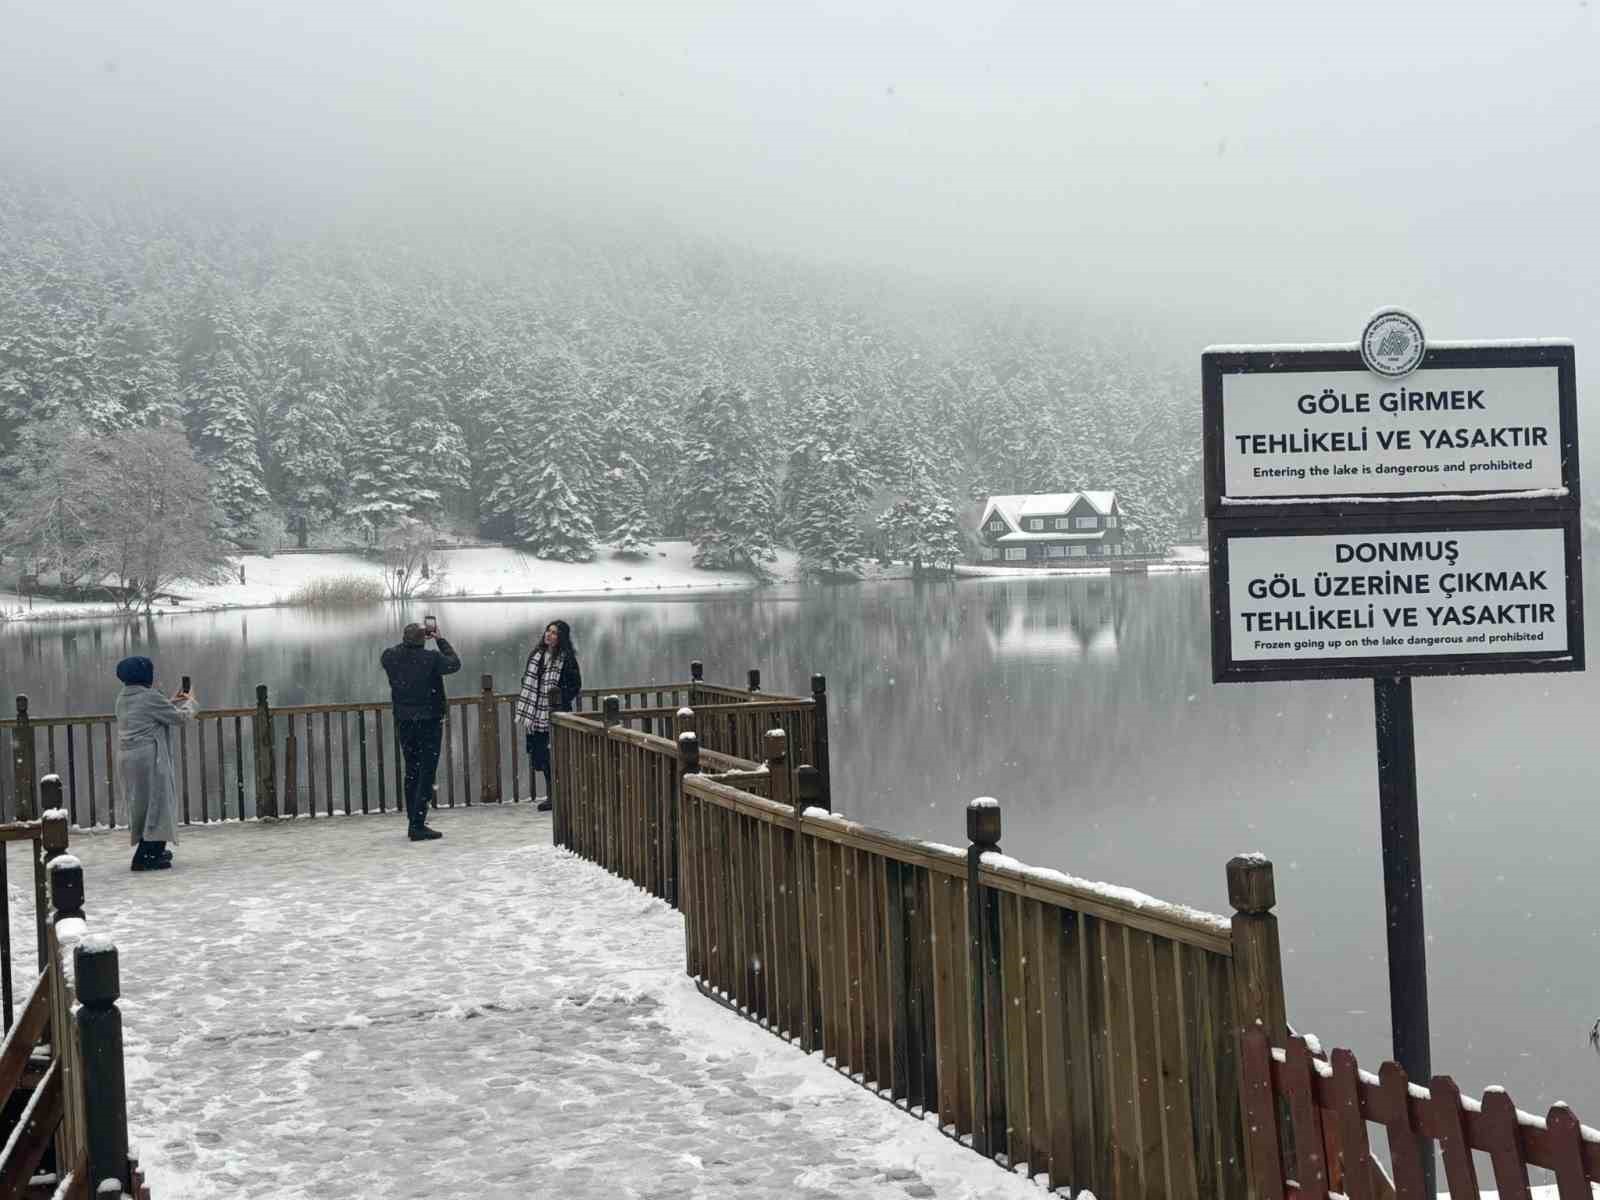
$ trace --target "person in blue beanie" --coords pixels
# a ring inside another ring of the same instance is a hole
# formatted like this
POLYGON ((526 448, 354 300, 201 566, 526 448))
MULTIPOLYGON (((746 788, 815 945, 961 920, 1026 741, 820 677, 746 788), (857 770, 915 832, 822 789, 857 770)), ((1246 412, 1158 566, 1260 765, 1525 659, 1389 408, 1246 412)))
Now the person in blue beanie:
POLYGON ((172 864, 172 854, 165 846, 176 843, 176 758, 172 735, 174 727, 194 719, 198 707, 192 697, 180 690, 170 698, 155 689, 155 666, 150 658, 135 655, 118 662, 116 676, 123 685, 114 705, 120 739, 119 764, 131 841, 136 848, 131 865, 133 871, 168 869, 172 864))

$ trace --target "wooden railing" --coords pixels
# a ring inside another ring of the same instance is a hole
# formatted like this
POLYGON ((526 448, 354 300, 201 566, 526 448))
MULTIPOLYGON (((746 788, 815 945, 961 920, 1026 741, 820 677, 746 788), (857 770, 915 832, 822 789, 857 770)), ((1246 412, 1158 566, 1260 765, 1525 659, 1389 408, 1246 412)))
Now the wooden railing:
MULTIPOLYGON (((83 867, 66 851, 68 831, 66 813, 54 808, 38 821, 32 841, 37 862, 48 863, 49 915, 44 924, 44 954, 41 969, 15 1019, 7 996, 5 1040, 0 1045, 0 1101, 7 1120, 0 1128, 0 1198, 10 1200, 42 1194, 71 1200, 106 1195, 150 1196, 128 1144, 121 1017, 116 1005, 120 992, 118 951, 108 937, 88 934, 83 908, 83 867)), ((9 981, 11 963, 7 951, 5 969, 9 981)))
MULTIPOLYGON (((379 701, 289 706, 271 706, 266 685, 258 685, 253 707, 203 709, 175 734, 179 822, 185 825, 232 819, 323 816, 403 810, 403 763, 390 705, 379 701)), ((115 717, 109 714, 40 718, 30 712, 27 696, 18 696, 16 718, 0 720, 0 752, 8 755, 12 770, 0 773, 0 816, 36 818, 38 781, 45 770, 63 778, 63 804, 73 825, 87 827, 125 823, 118 787, 115 717)), ((767 727, 784 727, 826 769, 826 682, 815 676, 811 698, 760 692, 758 671, 751 670, 749 690, 706 684, 696 661, 689 681, 586 689, 577 701, 579 710, 598 711, 607 696, 619 699, 618 724, 670 736, 677 709, 687 704, 707 708, 707 747, 732 754, 756 745, 767 727)), ((447 808, 525 799, 530 791, 523 740, 514 722, 516 692, 496 693, 492 676, 482 675, 477 693, 449 698, 433 805, 447 808)))
MULTIPOLYGON (((563 799, 555 808, 553 840, 674 905, 678 903, 679 778, 686 772, 711 771, 716 779, 760 796, 771 794, 770 767, 764 762, 701 748, 695 733, 708 719, 713 730, 726 730, 729 704, 710 704, 697 710, 685 706, 671 715, 678 741, 627 726, 628 712, 612 699, 607 701, 597 722, 591 714, 558 714, 553 720, 552 759, 555 793, 563 799)), ((804 745, 818 745, 810 701, 788 701, 781 712, 768 703, 752 704, 753 718, 773 727, 779 720, 801 729, 804 745)), ((794 786, 816 804, 823 804, 821 771, 808 764, 798 768, 794 786)), ((787 770, 786 759, 776 769, 787 770)))
POLYGON ((1544 1119, 1519 1111, 1503 1089, 1488 1089, 1479 1103, 1463 1096, 1450 1076, 1434 1076, 1426 1089, 1411 1084, 1400 1065, 1385 1061, 1376 1076, 1360 1070, 1352 1052, 1337 1048, 1328 1059, 1312 1051, 1303 1037, 1292 1037, 1276 1046, 1263 1029, 1248 1029, 1241 1037, 1250 1152, 1264 1200, 1323 1200, 1340 1194, 1354 1200, 1434 1200, 1425 1182, 1424 1160, 1436 1144, 1444 1163, 1448 1194, 1456 1200, 1478 1200, 1480 1194, 1473 1152, 1487 1156, 1500 1200, 1530 1200, 1530 1166, 1552 1172, 1560 1200, 1593 1200, 1592 1184, 1600 1182, 1600 1131, 1584 1126, 1565 1104, 1555 1104, 1544 1119), (1385 1128, 1393 1176, 1377 1165, 1368 1136, 1368 1123, 1385 1128))
POLYGON ((1232 1198, 1250 1194, 1236 1047, 1244 1026, 1284 1029, 1284 1005, 1270 862, 1248 855, 1227 864, 1232 920, 1025 866, 999 853, 1000 809, 992 800, 969 805, 967 852, 874 830, 807 805, 782 765, 785 738, 776 732, 768 744, 769 799, 692 772, 680 776, 678 904, 685 917, 687 968, 703 991, 915 1113, 934 1114, 944 1132, 1021 1171, 1110 1200, 1129 1197, 1232 1198))

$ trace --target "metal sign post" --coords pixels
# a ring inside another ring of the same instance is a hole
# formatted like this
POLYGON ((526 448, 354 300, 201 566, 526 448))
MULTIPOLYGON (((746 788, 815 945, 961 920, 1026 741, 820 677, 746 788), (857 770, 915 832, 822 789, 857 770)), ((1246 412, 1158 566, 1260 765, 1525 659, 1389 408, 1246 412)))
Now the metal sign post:
MULTIPOLYGON (((1414 316, 1390 309, 1375 315, 1354 345, 1217 347, 1202 355, 1207 513, 1211 559, 1213 679, 1217 682, 1373 677, 1393 1055, 1414 1082, 1432 1078, 1411 680, 1412 676, 1582 670, 1584 657, 1574 350, 1570 343, 1549 340, 1428 345, 1414 316)), ((1424 1154, 1431 1189, 1433 1154, 1424 1154)))
MULTIPOLYGON (((1374 679, 1374 703, 1393 1054, 1410 1079, 1424 1082, 1432 1077, 1417 783, 1411 683, 1407 676, 1374 679)), ((1426 1185, 1433 1187, 1433 1154, 1421 1137, 1426 1185)))

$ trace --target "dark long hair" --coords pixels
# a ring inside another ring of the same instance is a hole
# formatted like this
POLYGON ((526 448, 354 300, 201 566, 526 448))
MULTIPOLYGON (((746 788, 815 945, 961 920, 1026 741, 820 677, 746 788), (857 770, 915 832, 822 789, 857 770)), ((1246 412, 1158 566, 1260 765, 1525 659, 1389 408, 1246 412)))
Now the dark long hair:
MULTIPOLYGON (((558 620, 549 621, 544 629, 555 628, 558 636, 558 642, 555 653, 566 656, 570 659, 576 659, 575 647, 572 640, 570 626, 565 620, 558 620)), ((542 630, 539 643, 535 650, 536 654, 547 654, 547 648, 543 639, 544 630, 542 630)))

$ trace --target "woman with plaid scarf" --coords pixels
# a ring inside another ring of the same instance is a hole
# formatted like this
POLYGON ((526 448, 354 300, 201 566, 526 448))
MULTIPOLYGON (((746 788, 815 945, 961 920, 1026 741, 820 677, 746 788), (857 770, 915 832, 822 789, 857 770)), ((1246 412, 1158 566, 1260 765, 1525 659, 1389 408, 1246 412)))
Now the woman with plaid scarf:
POLYGON ((568 623, 557 619, 546 626, 540 643, 528 657, 514 714, 516 722, 526 730, 525 741, 530 760, 530 795, 536 795, 536 777, 542 772, 546 785, 545 799, 536 805, 539 812, 552 809, 550 752, 551 708, 550 689, 558 689, 558 695, 554 711, 572 711, 582 689, 581 675, 568 623))

